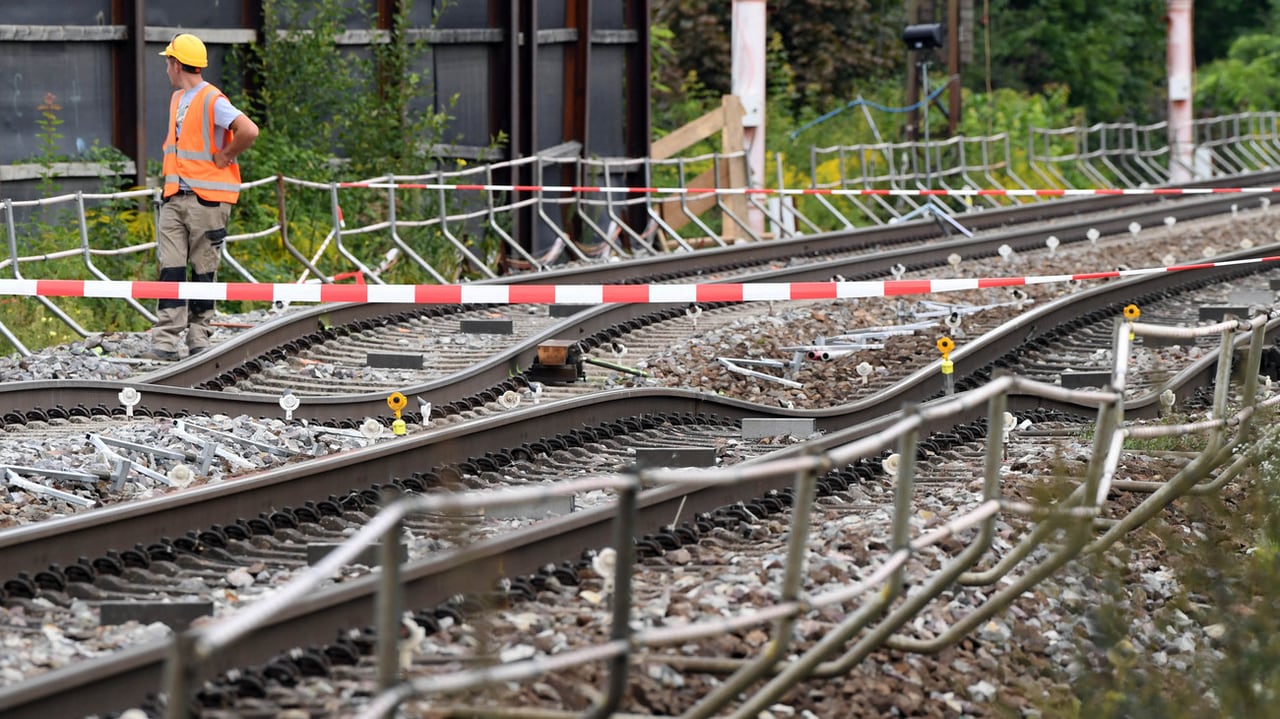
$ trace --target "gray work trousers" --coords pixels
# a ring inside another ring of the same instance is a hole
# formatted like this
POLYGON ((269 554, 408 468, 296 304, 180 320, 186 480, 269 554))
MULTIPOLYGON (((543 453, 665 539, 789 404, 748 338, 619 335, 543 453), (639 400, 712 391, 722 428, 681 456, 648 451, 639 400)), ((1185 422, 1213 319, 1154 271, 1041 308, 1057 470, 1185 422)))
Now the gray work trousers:
MULTIPOLYGON (((225 230, 231 209, 230 203, 202 203, 195 194, 177 194, 171 196, 161 205, 158 224, 157 257, 160 281, 186 282, 188 265, 192 270, 191 280, 195 282, 214 282, 220 261, 220 250, 214 247, 206 233, 212 230, 225 230)), ((157 305, 157 319, 151 331, 153 349, 177 352, 183 330, 187 330, 186 345, 192 350, 203 350, 210 346, 210 324, 214 315, 214 301, 208 300, 160 299, 157 305)))

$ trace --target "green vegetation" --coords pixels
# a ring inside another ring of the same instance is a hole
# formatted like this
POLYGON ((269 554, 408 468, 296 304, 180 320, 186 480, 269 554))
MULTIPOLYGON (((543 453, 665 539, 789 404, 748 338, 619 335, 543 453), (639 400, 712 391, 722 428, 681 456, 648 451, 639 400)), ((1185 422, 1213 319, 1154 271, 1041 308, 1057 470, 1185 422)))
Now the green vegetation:
POLYGON ((1224 113, 1247 111, 1273 110, 1280 106, 1280 35, 1251 34, 1240 38, 1233 43, 1226 58, 1215 61, 1200 70, 1196 95, 1197 103, 1221 108, 1224 113))
POLYGON ((51 195, 58 186, 53 178, 53 165, 66 160, 59 152, 59 145, 64 135, 57 129, 65 122, 58 114, 62 109, 53 93, 47 93, 42 104, 38 106, 41 118, 36 122, 40 129, 36 136, 40 150, 35 160, 43 169, 41 180, 37 187, 43 197, 51 195))
MULTIPOLYGON (((44 279, 83 279, 86 274, 84 256, 77 251, 84 245, 74 210, 67 204, 31 208, 14 230, 19 255, 30 258, 71 252, 70 256, 39 260, 39 264, 20 266, 19 273, 44 279)), ((150 241, 154 238, 152 213, 138 209, 140 205, 126 200, 88 206, 85 230, 90 248, 107 252, 150 241)), ((0 299, 0 318, 25 346, 37 348, 77 339, 79 335, 35 298, 13 296, 0 299)), ((56 166, 71 159, 59 151, 63 136, 63 108, 56 96, 49 92, 38 107, 38 154, 31 160, 41 168, 41 178, 37 186, 42 197, 56 196, 62 192, 56 166)), ((65 298, 54 302, 72 321, 86 328, 106 325, 139 332, 148 326, 143 317, 122 301, 110 299, 65 298)), ((120 191, 119 178, 128 159, 116 149, 95 144, 86 151, 86 161, 99 163, 103 170, 100 192, 120 191)), ((113 278, 143 279, 141 270, 152 265, 135 255, 98 255, 93 258, 94 265, 113 278)), ((8 342, 0 339, 0 351, 14 351, 8 342)))
MULTIPOLYGON (((347 27, 361 23, 374 30, 373 19, 340 0, 269 0, 263 4, 266 23, 263 42, 243 48, 237 60, 249 82, 233 95, 259 119, 264 130, 257 144, 245 154, 241 173, 247 180, 279 175, 323 183, 419 174, 443 165, 430 150, 444 140, 449 116, 428 106, 427 46, 406 32, 412 2, 401 2, 385 42, 375 42, 366 54, 343 48, 335 41, 347 27)), ((332 193, 290 184, 285 189, 288 240, 308 259, 325 246, 319 267, 328 273, 355 270, 325 238, 332 232, 332 193)), ((387 219, 387 190, 344 189, 337 195, 344 222, 352 228, 387 219)), ((402 228, 399 236, 430 264, 445 273, 461 273, 451 247, 437 228, 402 228)), ((302 268, 276 237, 259 240, 260 248, 237 246, 237 255, 250 254, 267 277, 287 279, 302 268)), ((265 187, 241 201, 234 220, 241 229, 264 227, 278 221, 277 188, 265 187)), ((401 219, 424 219, 440 216, 438 194, 398 192, 397 213, 401 219)), ((343 241, 357 257, 384 257, 393 246, 385 232, 347 237, 343 241)), ((389 282, 412 283, 433 281, 426 272, 410 262, 393 262, 381 276, 389 282)))
MULTIPOLYGON (((818 49, 789 45, 785 31, 788 13, 805 13, 806 3, 795 0, 770 15, 766 121, 767 149, 764 186, 777 187, 779 175, 785 187, 838 187, 844 178, 885 173, 889 159, 881 152, 814 153, 812 149, 903 142, 908 115, 899 110, 908 104, 900 67, 907 61, 895 34, 890 43, 879 37, 874 41, 885 53, 874 63, 836 52, 818 76, 830 70, 840 77, 829 86, 812 80, 818 49), (830 90, 846 86, 845 95, 830 90)), ((654 17, 667 23, 654 26, 653 39, 655 134, 661 136, 718 107, 728 81, 718 73, 728 60, 728 3, 718 4, 699 2, 659 2, 654 17), (691 36, 698 39, 695 47, 681 47, 691 36), (706 51, 704 45, 724 54, 722 58, 706 51), (707 65, 707 77, 697 69, 707 65)), ((988 93, 962 88, 962 114, 957 123, 957 134, 977 138, 1003 132, 1009 135, 1010 165, 992 174, 1006 187, 1018 187, 1017 178, 1033 183, 1036 178, 1028 159, 1030 128, 1055 128, 1086 123, 1086 109, 1071 102, 1068 87, 1054 84, 1037 93, 1001 88, 988 93)), ((799 197, 794 200, 798 210, 825 231, 844 226, 817 198, 799 197)), ((931 138, 948 137, 948 118, 936 109, 928 114, 931 138)), ((692 156, 720 152, 719 140, 713 137, 681 154, 692 156)), ((939 87, 947 78, 936 65, 931 68, 930 88, 939 87)), ((1075 168, 1066 168, 1066 178, 1084 187, 1089 182, 1075 168)), ((687 164, 686 179, 711 167, 709 162, 687 164)), ((675 168, 663 167, 656 173, 658 182, 675 180, 675 168)), ((855 224, 871 222, 845 204, 842 209, 855 224)), ((900 14, 887 12, 879 22, 900 27, 900 14)), ((1049 149, 1065 153, 1070 138, 1055 139, 1049 149)), ((718 230, 719 218, 708 212, 706 222, 718 230)), ((988 146, 1003 160, 1004 143, 988 146)), ((848 0, 844 5, 861 7, 867 3, 848 0)), ((689 226, 689 235, 698 234, 696 227, 689 226)))
MULTIPOLYGON (((976 19, 970 46, 972 57, 961 72, 962 116, 956 121, 956 133, 971 138, 1008 133, 1012 155, 1001 184, 1016 186, 1013 176, 1032 184, 1043 184, 1028 164, 1029 128, 1056 128, 1118 121, 1150 123, 1165 119, 1165 0, 1119 0, 1107 3, 1064 0, 974 0, 976 19)), ((899 109, 908 105, 905 83, 908 57, 898 36, 910 17, 921 23, 943 19, 945 2, 846 0, 781 0, 770 4, 769 26, 766 184, 776 185, 775 152, 782 156, 784 182, 789 188, 811 183, 832 187, 843 175, 835 152, 811 158, 810 149, 904 141, 907 115, 870 107, 899 109), (937 15, 919 16, 929 4, 937 15)), ((1197 59, 1202 64, 1197 80, 1196 111, 1201 117, 1280 107, 1280 1, 1200 0, 1194 4, 1197 59)), ((715 108, 729 89, 731 3, 708 0, 654 0, 653 64, 654 126, 660 136, 715 108)), ((845 178, 885 170, 883 156, 846 156, 845 178)), ((804 198, 799 209, 830 229, 837 224, 815 199, 804 198)), ((948 137, 948 120, 939 108, 929 114, 930 137, 948 137)), ((930 66, 930 88, 946 83, 944 54, 936 53, 930 66)), ((1069 149, 1069 138, 1054 139, 1037 149, 1055 154, 1069 149)), ((1060 168, 1074 185, 1092 184, 1072 168, 1060 168)), ((713 152, 719 148, 710 141, 688 151, 689 155, 713 152)))
MULTIPOLYGON (((966 91, 988 96, 1000 88, 1026 96, 1066 95, 1088 123, 1123 121, 1149 123, 1165 119, 1166 0, 1114 0, 1105 4, 1083 0, 975 0, 969 48, 972 59, 962 65, 962 83, 966 91)), ((770 97, 780 102, 773 115, 815 115, 841 106, 858 96, 877 96, 883 86, 904 88, 908 58, 899 36, 907 23, 945 21, 946 0, 771 0, 768 29, 779 37, 771 56, 783 57, 789 71, 784 77, 770 73, 770 97)), ((655 98, 659 127, 669 130, 688 120, 675 112, 668 124, 663 117, 702 92, 716 98, 729 91, 731 3, 718 0, 653 0, 653 23, 670 31, 662 52, 654 52, 655 98)), ((1249 50, 1233 46, 1248 35, 1280 35, 1280 0, 1195 0, 1193 29, 1199 85, 1206 84, 1205 70, 1216 62, 1249 50)), ((1197 112, 1204 117, 1236 111, 1202 92, 1196 98, 1197 112)), ((944 81, 945 55, 935 54, 932 69, 944 81)), ((885 139, 899 141, 903 136, 889 131, 885 139)), ((1263 110, 1278 106, 1260 101, 1263 110)), ((1270 76, 1263 87, 1278 83, 1270 76)))
POLYGON ((1219 494, 1181 499, 1170 514, 1132 535, 1108 557, 1094 557, 1085 565, 1102 597, 1081 610, 1088 631, 1076 637, 1084 672, 1064 695, 1048 699, 1042 706, 1047 716, 1112 718, 1280 717, 1275 697, 1280 690, 1280 644, 1272 639, 1280 632, 1280 467, 1280 439, 1272 435, 1257 451, 1262 460, 1239 481, 1219 494), (1131 555, 1137 546, 1160 557, 1160 566, 1174 592, 1169 602, 1146 597, 1131 555), (1137 602, 1152 619, 1151 624, 1135 624, 1129 613, 1137 602), (1176 642, 1184 651, 1168 648, 1176 642))
MULTIPOLYGON (((228 61, 222 88, 264 128, 257 144, 242 157, 243 177, 250 181, 279 174, 320 183, 462 167, 433 156, 431 148, 448 142, 449 106, 430 103, 427 47, 407 30, 410 2, 403 2, 381 40, 366 47, 338 44, 349 28, 374 27, 370 4, 331 0, 263 0, 264 30, 259 44, 240 48, 228 61)), ((1010 165, 994 174, 1002 185, 1042 184, 1028 162, 1029 130, 1116 120, 1153 121, 1164 117, 1164 0, 1118 0, 1102 4, 1076 0, 975 0, 976 21, 960 81, 963 102, 956 131, 969 138, 1008 133, 1010 165)), ((811 149, 903 141, 907 115, 886 110, 906 106, 906 55, 900 29, 929 8, 941 14, 947 3, 905 0, 770 0, 769 18, 766 185, 837 187, 842 178, 884 171, 886 157, 813 153, 811 149)), ((1200 115, 1276 109, 1280 102, 1280 0, 1199 0, 1195 3, 1198 71, 1196 106, 1200 115)), ((718 0, 652 0, 652 79, 655 134, 662 135, 716 107, 729 88, 731 3, 718 0)), ((449 237, 470 246, 493 269, 499 256, 499 232, 483 223, 441 227, 442 203, 469 201, 433 192, 397 192, 397 218, 419 223, 399 231, 404 242, 449 280, 477 276, 479 269, 459 260, 449 237)), ((356 269, 330 242, 333 207, 328 190, 285 185, 286 237, 300 255, 317 256, 322 271, 338 274, 356 269)), ((153 219, 148 203, 95 205, 89 227, 91 247, 107 249, 152 241, 153 219)), ((236 244, 235 253, 248 274, 261 281, 296 280, 301 266, 277 235, 236 244)), ((75 221, 44 210, 20 229, 19 246, 26 255, 72 250, 81 243, 75 221)), ((52 95, 40 107, 37 164, 42 165, 41 193, 56 194, 63 117, 52 95)), ((46 310, 33 300, 10 300, 0 317, 34 347, 73 337, 59 322, 44 330, 46 310)), ((270 184, 246 190, 233 217, 234 231, 263 230, 281 221, 277 188, 270 184)), ((120 329, 146 329, 141 317, 118 301, 57 301, 87 326, 99 327, 105 315, 120 329)), ((337 196, 349 227, 387 219, 386 190, 342 189, 337 196)), ((103 271, 115 278, 150 279, 154 273, 149 257, 96 257, 103 271)), ((385 231, 343 237, 352 254, 380 263, 394 247, 385 231)), ((393 253, 381 275, 391 282, 432 282, 429 272, 393 253)), ((798 209, 825 230, 843 225, 814 197, 797 198, 798 209)), ((74 257, 40 266, 41 277, 84 277, 83 263, 74 257)), ((945 137, 949 122, 940 108, 928 115, 930 137, 945 137)), ((940 53, 931 65, 930 88, 948 80, 940 53)), ((94 147, 90 159, 120 161, 118 153, 94 147)), ((718 152, 718 144, 708 141, 685 154, 718 152)), ((653 180, 660 184, 673 179, 674 169, 664 167, 653 180)), ((1083 186, 1089 183, 1066 167, 1067 180, 1083 186)), ((1067 140, 1053 140, 1043 151, 1064 150, 1067 140)), ((225 279, 240 280, 235 267, 223 266, 225 279)), ((717 229, 721 218, 707 212, 706 223, 717 229)), ((865 222, 840 198, 854 222, 865 222)), ((689 165, 689 177, 710 166, 689 165)))

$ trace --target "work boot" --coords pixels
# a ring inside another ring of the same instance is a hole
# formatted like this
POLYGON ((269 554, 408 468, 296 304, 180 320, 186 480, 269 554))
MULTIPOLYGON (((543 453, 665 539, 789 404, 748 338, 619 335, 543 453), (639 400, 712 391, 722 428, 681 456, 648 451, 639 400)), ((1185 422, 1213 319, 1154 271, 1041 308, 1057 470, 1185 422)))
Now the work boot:
POLYGON ((154 348, 140 355, 140 358, 149 360, 171 362, 176 361, 180 358, 176 351, 160 350, 154 348))

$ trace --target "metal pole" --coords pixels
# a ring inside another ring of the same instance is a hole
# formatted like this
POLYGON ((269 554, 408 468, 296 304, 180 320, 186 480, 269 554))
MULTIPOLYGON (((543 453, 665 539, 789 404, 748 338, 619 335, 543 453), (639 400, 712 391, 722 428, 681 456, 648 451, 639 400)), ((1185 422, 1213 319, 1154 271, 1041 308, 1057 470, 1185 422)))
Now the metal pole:
POLYGON ((399 543, 401 522, 396 520, 381 538, 381 545, 379 553, 381 574, 376 607, 378 682, 379 688, 384 691, 395 685, 402 670, 399 658, 399 644, 401 604, 400 591, 399 543))
POLYGON ((1193 70, 1193 34, 1192 30, 1193 0, 1167 0, 1167 24, 1168 122, 1169 141, 1172 152, 1170 160, 1170 182, 1175 184, 1191 182, 1194 178, 1193 96, 1192 92, 1193 70))
MULTIPOLYGON (((611 598, 612 610, 610 636, 612 640, 624 641, 630 638, 630 610, 632 602, 632 576, 634 571, 635 555, 634 543, 638 493, 640 482, 635 476, 635 483, 619 490, 617 512, 615 522, 615 572, 613 590, 611 598)), ((587 719, 603 719, 613 714, 619 705, 625 693, 630 652, 623 652, 609 661, 607 694, 600 703, 592 707, 585 715, 587 719)))
MULTIPOLYGON (((902 434, 899 440, 899 464, 895 483, 892 552, 910 551, 910 523, 918 438, 919 434, 918 426, 914 426, 902 434)), ((905 565, 897 568, 886 584, 886 599, 892 599, 904 590, 905 582, 905 565)))
POLYGON ((931 187, 932 183, 931 172, 931 162, 929 146, 930 135, 929 124, 929 107, 930 103, 929 96, 928 65, 928 61, 922 61, 920 74, 922 79, 923 87, 922 91, 924 136, 925 170, 925 183, 926 187, 931 187))
POLYGON ((164 684, 167 696, 167 702, 165 714, 166 719, 187 719, 192 687, 196 680, 195 653, 195 634, 189 630, 175 634, 171 645, 169 658, 165 668, 164 684))
MULTIPOLYGON (((732 0, 731 92, 741 100, 744 112, 742 122, 749 187, 762 187, 765 164, 766 71, 767 39, 766 0, 732 0)), ((764 216, 760 210, 752 206, 748 208, 747 222, 751 232, 756 238, 764 234, 764 216)))

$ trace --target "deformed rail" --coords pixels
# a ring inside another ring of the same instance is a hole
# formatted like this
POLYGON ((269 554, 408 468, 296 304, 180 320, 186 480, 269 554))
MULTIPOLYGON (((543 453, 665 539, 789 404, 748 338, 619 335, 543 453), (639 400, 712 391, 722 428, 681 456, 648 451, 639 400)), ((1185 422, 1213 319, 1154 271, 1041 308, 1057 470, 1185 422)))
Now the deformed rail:
POLYGON ((617 711, 625 691, 629 662, 638 657, 661 663, 665 656, 652 650, 772 623, 774 640, 760 656, 743 659, 704 658, 702 669, 731 674, 718 688, 702 698, 685 716, 708 717, 739 701, 728 715, 740 719, 757 716, 805 678, 843 674, 880 647, 930 654, 953 644, 1066 564, 1084 554, 1104 551, 1184 494, 1215 492, 1257 459, 1256 449, 1266 444, 1251 432, 1258 412, 1280 405, 1280 395, 1260 396, 1258 371, 1272 315, 1261 314, 1198 328, 1168 327, 1117 319, 1114 334, 1114 363, 1110 384, 1103 390, 1070 390, 1006 374, 978 388, 904 410, 880 431, 846 443, 834 435, 818 447, 781 459, 710 470, 655 469, 578 481, 541 489, 412 498, 392 503, 328 558, 276 594, 229 618, 178 634, 165 677, 170 718, 182 717, 204 662, 286 612, 372 543, 383 547, 376 616, 379 693, 359 713, 366 719, 391 716, 400 704, 414 698, 460 692, 494 682, 525 682, 577 664, 608 661, 608 685, 587 716, 604 717, 617 711), (416 513, 461 511, 597 489, 615 490, 615 566, 612 632, 609 641, 556 654, 403 681, 398 649, 402 592, 395 548, 403 520, 416 513), (805 596, 800 581, 812 512, 792 512, 787 566, 775 605, 750 612, 672 627, 633 631, 629 619, 638 499, 644 487, 705 486, 794 480, 795 507, 809 507, 820 475, 895 447, 898 455, 891 550, 857 583, 805 596), (1090 461, 1067 498, 1049 506, 1003 498, 1001 474, 1006 409, 1011 395, 1026 395, 1096 407, 1096 425, 1090 461), (1192 338, 1215 335, 1220 338, 1213 397, 1207 420, 1186 424, 1131 424, 1123 419, 1130 348, 1136 336, 1192 338), (934 529, 912 536, 910 520, 917 512, 912 503, 917 443, 926 427, 986 407, 989 434, 981 500, 934 529), (1206 448, 1172 477, 1160 483, 1125 482, 1117 474, 1125 439, 1193 433, 1206 435, 1206 448), (931 640, 918 640, 895 635, 932 602, 955 584, 992 587, 984 602, 931 640), (795 620, 816 608, 852 604, 856 606, 830 633, 788 659, 795 620), (909 583, 904 567, 912 555, 945 539, 961 540, 965 546, 926 579, 909 583), (1018 516, 1034 524, 1015 547, 984 570, 975 569, 990 550, 995 524, 1001 516, 1018 516), (1148 491, 1148 496, 1127 512, 1107 497, 1116 491, 1148 491), (1238 334, 1249 337, 1237 381, 1232 380, 1238 334))
MULTIPOLYGON (((11 550, 0 552, 9 573, 54 562, 73 562, 76 556, 114 546, 130 546, 162 532, 206 525, 212 516, 241 516, 265 505, 288 505, 349 486, 349 474, 356 469, 371 476, 400 476, 418 466, 413 456, 388 444, 317 461, 322 468, 287 467, 263 473, 249 482, 259 494, 240 494, 230 484, 206 489, 198 502, 163 503, 159 500, 97 513, 82 529, 75 545, 53 540, 58 526, 78 519, 55 520, 5 534, 11 550), (112 517, 162 511, 146 522, 112 523, 112 517), (305 474, 307 482, 287 481, 305 474)), ((1009 407, 1070 406, 1079 415, 1082 403, 1141 411, 1141 401, 1123 400, 1124 374, 1118 374, 1108 392, 1078 392, 1005 377, 977 390, 922 404, 908 414, 888 415, 852 427, 831 425, 827 435, 774 456, 815 469, 874 455, 892 446, 902 432, 946 431, 961 417, 971 422, 997 393, 1009 407)), ((536 570, 547 557, 616 542, 616 530, 608 531, 617 508, 607 506, 577 513, 559 521, 403 567, 405 603, 428 607, 459 591, 483 591, 499 578, 536 570)), ((0 691, 0 707, 7 716, 47 716, 86 706, 121 707, 155 690, 168 649, 149 644, 124 653, 123 657, 85 662, 0 691)), ((376 575, 312 593, 255 630, 253 642, 234 644, 205 658, 202 669, 215 672, 266 660, 273 653, 314 640, 314 626, 363 626, 373 614, 380 577, 376 575)), ((796 474, 775 463, 767 471, 744 466, 725 475, 644 473, 642 480, 668 484, 639 494, 635 532, 658 531, 683 509, 690 516, 792 484, 796 474)), ((1280 320, 1256 316, 1245 323, 1231 322, 1200 329, 1154 328, 1138 323, 1120 328, 1140 335, 1221 333, 1224 349, 1204 359, 1217 379, 1214 396, 1225 399, 1234 355, 1224 347, 1249 345, 1242 377, 1256 376, 1234 396, 1253 397, 1261 347, 1272 338, 1280 320)), ((648 397, 647 411, 708 412, 732 417, 759 416, 759 408, 695 393, 658 396, 655 390, 627 390, 626 398, 648 397)), ((1240 448, 1253 410, 1246 400, 1242 410, 1232 413, 1218 399, 1211 420, 1175 431, 1217 431, 1224 434, 1214 461, 1195 463, 1206 472, 1227 462, 1231 449, 1240 448)), ((430 446, 435 461, 476 446, 505 446, 500 436, 464 441, 462 428, 448 428, 437 438, 409 439, 408 445, 443 440, 430 446)), ((607 412, 602 398, 573 400, 558 409, 571 410, 570 425, 598 423, 607 412)), ((1163 485, 1139 485, 1103 472, 1093 486, 1162 491, 1161 499, 1145 503, 1139 511, 1156 513, 1168 497, 1163 485)), ((540 418, 523 411, 480 422, 523 437, 540 418)), ((1117 430, 1136 436, 1151 430, 1117 421, 1106 446, 1114 450, 1117 430)), ((1242 466, 1236 462, 1214 482, 1194 484, 1187 491, 1212 491, 1242 466)), ((1188 480, 1181 474, 1172 481, 1180 493, 1188 480)), ((1027 508, 1010 504, 1007 509, 1015 514, 1027 508)), ((1100 454, 1094 463, 1113 461, 1100 454)), ((1271 406, 1273 398, 1255 406, 1271 406)))

